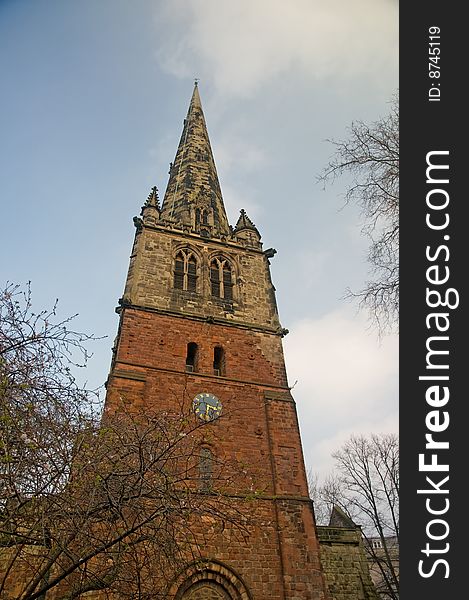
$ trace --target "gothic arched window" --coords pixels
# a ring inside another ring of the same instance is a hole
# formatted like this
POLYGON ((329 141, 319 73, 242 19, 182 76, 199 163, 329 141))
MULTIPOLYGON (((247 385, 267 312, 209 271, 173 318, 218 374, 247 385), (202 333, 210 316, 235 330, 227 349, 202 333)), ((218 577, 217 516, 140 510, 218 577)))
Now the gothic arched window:
POLYGON ((210 269, 211 291, 212 296, 228 300, 233 300, 233 278, 231 266, 227 260, 222 257, 218 257, 212 260, 210 269))
POLYGON ((189 250, 181 250, 177 255, 175 260, 174 279, 174 288, 194 292, 196 291, 197 277, 197 261, 194 255, 189 250))

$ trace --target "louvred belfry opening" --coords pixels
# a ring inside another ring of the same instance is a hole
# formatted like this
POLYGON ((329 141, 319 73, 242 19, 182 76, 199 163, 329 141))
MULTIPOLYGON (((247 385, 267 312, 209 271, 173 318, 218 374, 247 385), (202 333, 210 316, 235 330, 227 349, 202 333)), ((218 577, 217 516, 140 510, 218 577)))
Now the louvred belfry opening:
POLYGON ((225 299, 229 301, 233 299, 233 283, 232 268, 228 261, 222 257, 212 259, 210 272, 211 282, 211 293, 213 297, 225 299))
POLYGON ((197 261, 194 255, 186 251, 179 251, 175 259, 174 278, 174 288, 191 292, 195 292, 197 287, 197 261))

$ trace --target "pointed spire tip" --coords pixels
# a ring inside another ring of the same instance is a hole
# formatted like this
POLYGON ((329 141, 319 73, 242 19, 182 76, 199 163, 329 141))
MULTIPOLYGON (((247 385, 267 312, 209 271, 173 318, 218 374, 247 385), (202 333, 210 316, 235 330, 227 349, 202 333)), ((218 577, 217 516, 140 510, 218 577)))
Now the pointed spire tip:
POLYGON ((204 215, 207 222, 203 224, 210 228, 212 235, 228 235, 230 231, 209 139, 208 133, 204 117, 198 87, 198 78, 195 78, 193 91, 179 144, 173 164, 170 168, 169 179, 161 209, 163 218, 174 221, 191 227, 196 226, 197 214, 195 210, 199 209, 199 215, 204 215))

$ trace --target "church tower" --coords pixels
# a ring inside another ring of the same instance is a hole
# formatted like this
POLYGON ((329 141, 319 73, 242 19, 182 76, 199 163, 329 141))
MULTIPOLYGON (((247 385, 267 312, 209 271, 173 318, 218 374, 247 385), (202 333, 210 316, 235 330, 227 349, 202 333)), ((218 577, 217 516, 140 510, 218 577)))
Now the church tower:
POLYGON ((168 598, 183 600, 324 600, 326 596, 312 506, 309 498, 296 410, 287 380, 281 341, 286 332, 280 325, 269 265, 274 249, 263 250, 260 233, 243 209, 234 228, 228 222, 196 83, 161 207, 156 187, 152 190, 134 223, 136 231, 124 293, 119 303, 120 322, 107 389, 105 411, 115 411, 119 397, 125 396, 137 409, 163 409, 173 396, 187 397, 196 419, 206 420, 211 442, 203 449, 208 456, 220 454, 247 465, 260 465, 263 490, 249 505, 261 524, 238 546, 220 539, 215 545, 202 549, 203 569, 187 563, 168 592, 168 598))

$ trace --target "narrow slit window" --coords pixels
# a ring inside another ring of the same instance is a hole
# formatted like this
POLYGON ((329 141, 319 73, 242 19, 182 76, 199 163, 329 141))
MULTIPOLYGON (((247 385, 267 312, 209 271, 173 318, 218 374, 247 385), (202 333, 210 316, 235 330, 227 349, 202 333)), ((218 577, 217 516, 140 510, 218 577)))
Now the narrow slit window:
POLYGON ((203 447, 202 449, 201 447, 199 468, 200 482, 200 487, 201 491, 207 492, 211 491, 212 485, 212 454, 209 448, 203 447))
POLYGON ((223 348, 217 345, 214 349, 214 357, 213 366, 214 374, 218 376, 225 376, 225 354, 223 348))
POLYGON ((186 372, 193 372, 197 370, 198 347, 196 343, 192 342, 187 344, 186 367, 186 372))

